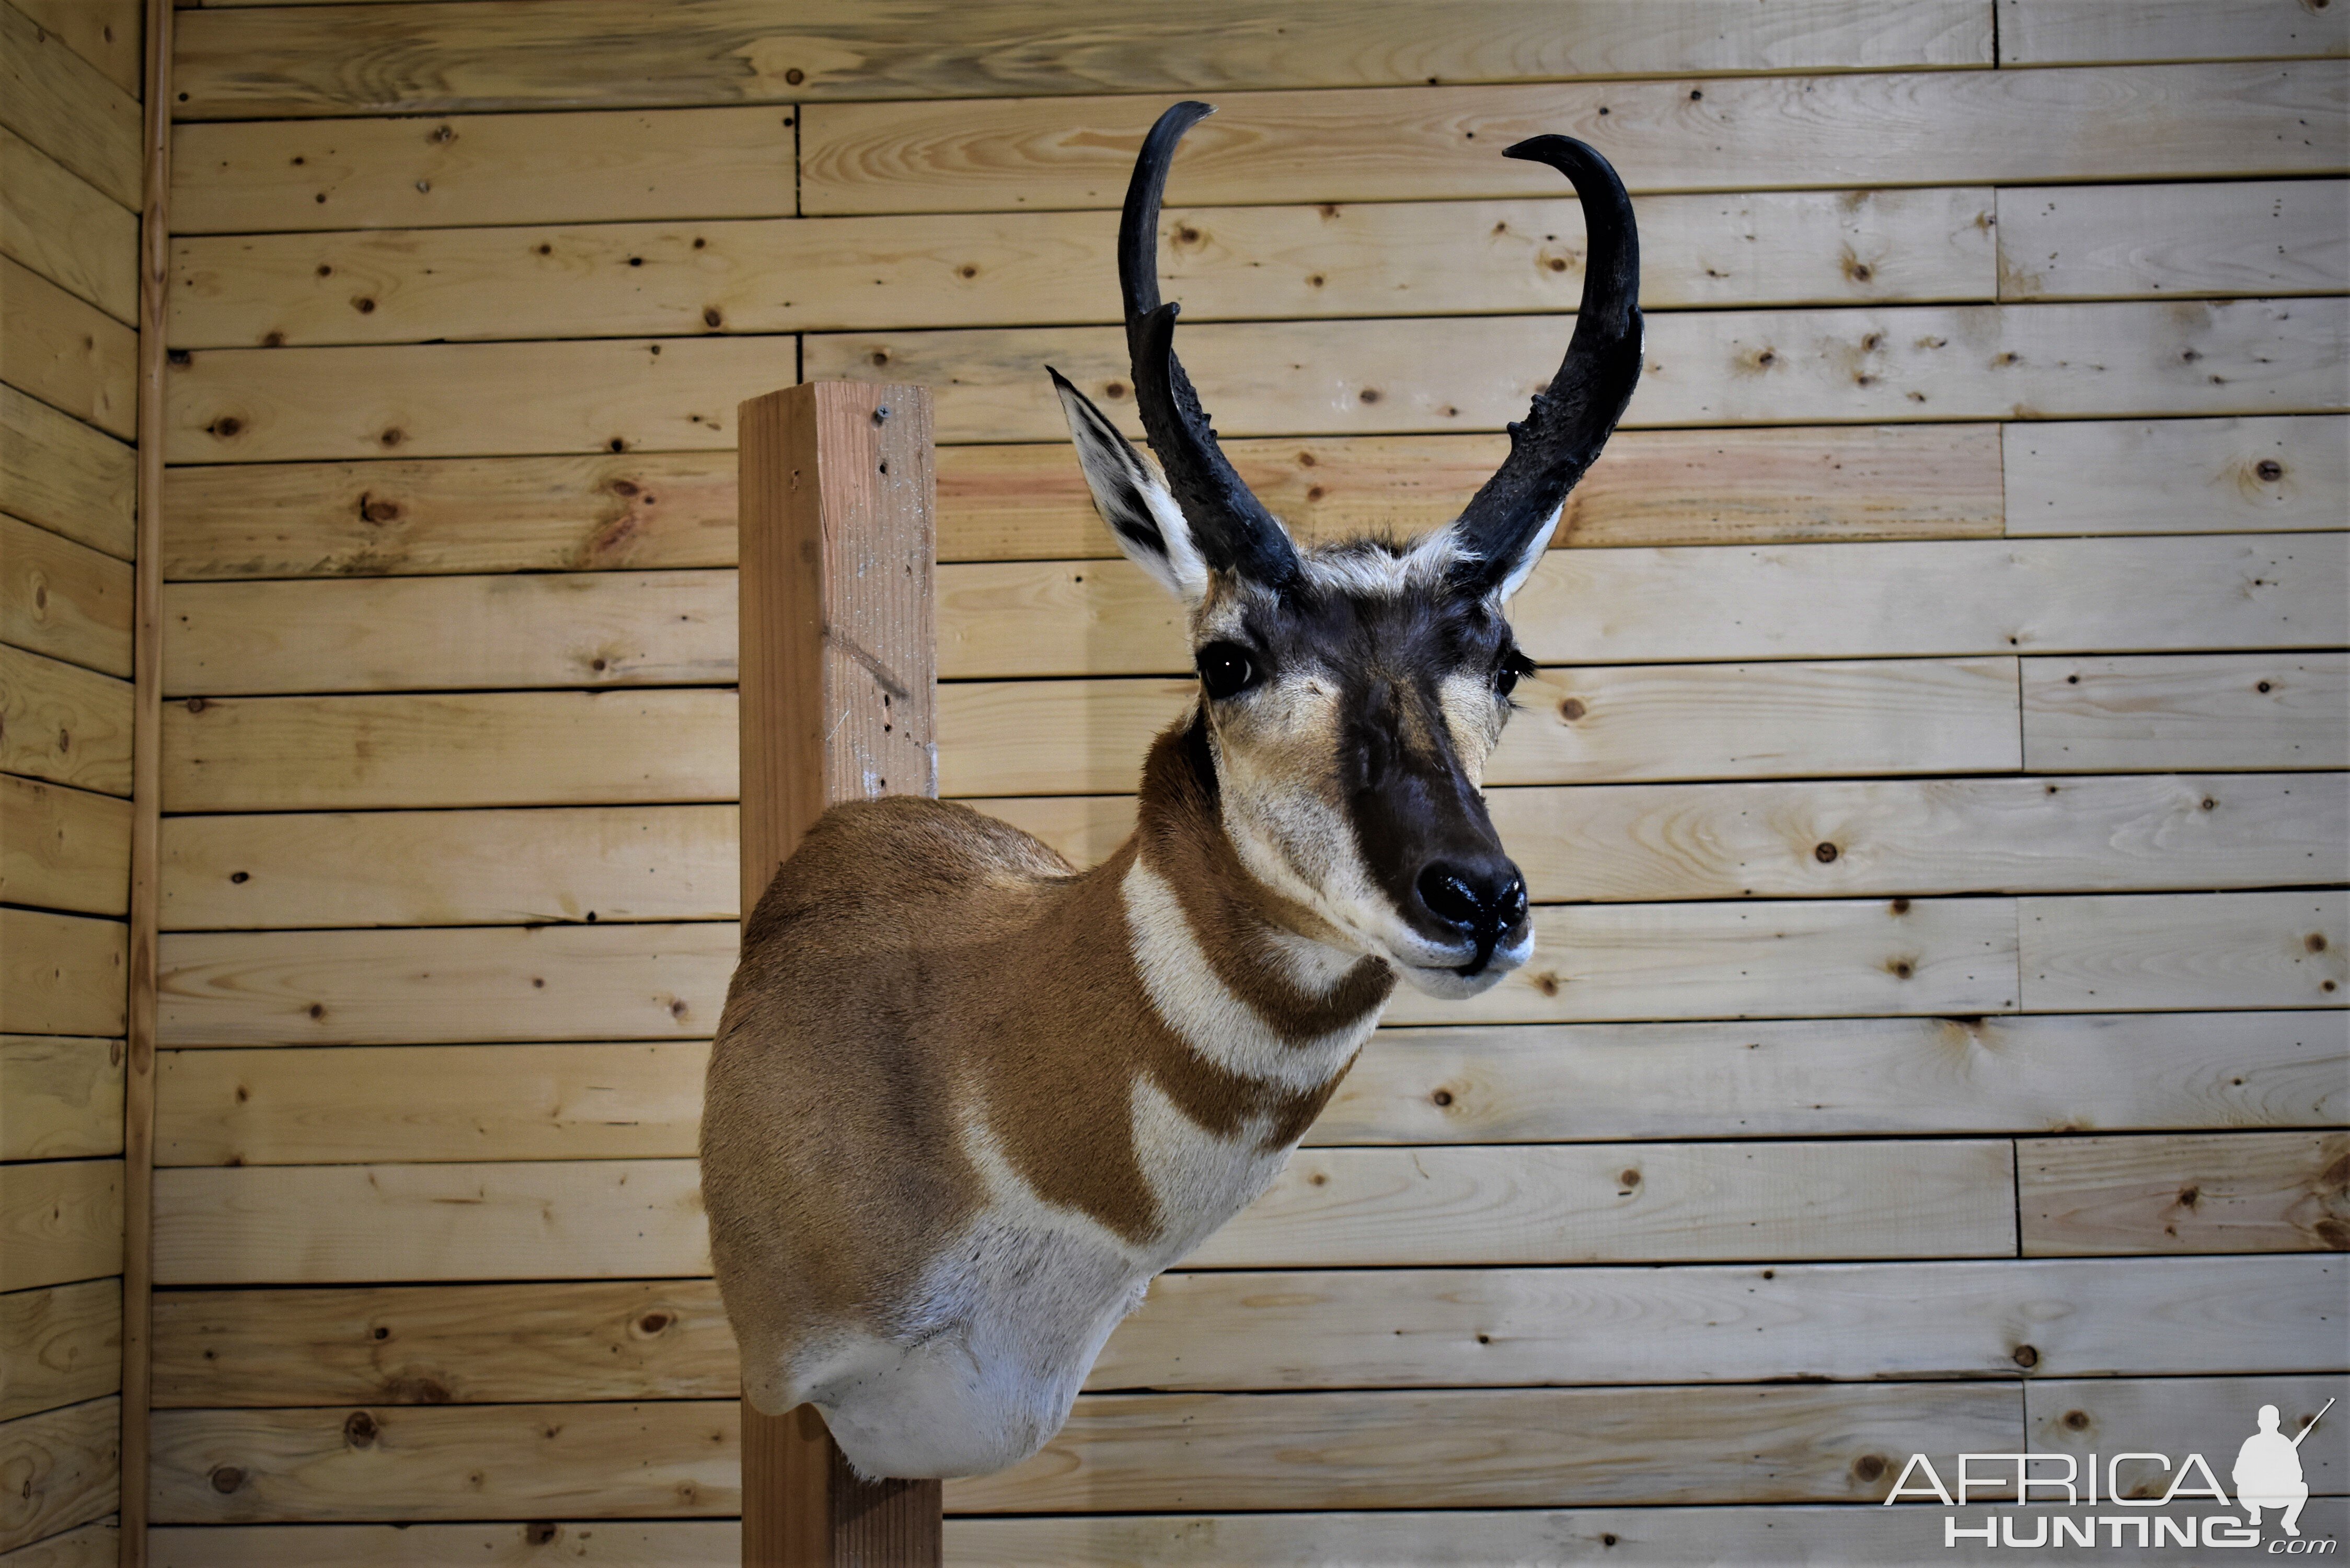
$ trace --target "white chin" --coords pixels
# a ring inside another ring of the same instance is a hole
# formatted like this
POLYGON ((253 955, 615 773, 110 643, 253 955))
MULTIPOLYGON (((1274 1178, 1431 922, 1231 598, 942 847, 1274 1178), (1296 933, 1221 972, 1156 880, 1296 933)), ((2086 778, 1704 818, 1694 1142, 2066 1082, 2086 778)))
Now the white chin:
POLYGON ((1501 981, 1508 971, 1499 966, 1491 964, 1474 976, 1464 976, 1455 969, 1403 965, 1398 967, 1404 980, 1416 990, 1430 996, 1448 1000, 1463 1000, 1482 994, 1501 981))

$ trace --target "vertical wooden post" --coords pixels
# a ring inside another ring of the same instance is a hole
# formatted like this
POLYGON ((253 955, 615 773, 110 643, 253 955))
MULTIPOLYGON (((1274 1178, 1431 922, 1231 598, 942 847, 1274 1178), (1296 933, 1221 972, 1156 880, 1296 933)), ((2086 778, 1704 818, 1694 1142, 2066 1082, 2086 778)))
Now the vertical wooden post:
MULTIPOLYGON (((832 803, 896 794, 935 794, 935 637, 931 600, 935 496, 930 394, 920 387, 831 382, 790 387, 740 405, 739 454, 742 908, 746 919, 780 864, 823 810, 832 803)), ((859 1482, 851 1473, 813 1407, 766 1417, 743 1406, 743 1563, 751 1568, 920 1568, 941 1562, 941 1487, 937 1481, 859 1482)))

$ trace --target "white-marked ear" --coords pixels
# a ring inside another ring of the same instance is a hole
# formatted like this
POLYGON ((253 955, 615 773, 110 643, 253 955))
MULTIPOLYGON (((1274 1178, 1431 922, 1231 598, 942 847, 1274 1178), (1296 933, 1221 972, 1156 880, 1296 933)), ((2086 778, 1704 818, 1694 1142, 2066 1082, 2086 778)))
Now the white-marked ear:
POLYGON ((1137 449, 1076 386, 1047 366, 1066 414, 1082 469, 1097 506, 1126 556, 1186 603, 1195 603, 1206 595, 1209 571, 1193 542, 1187 524, 1156 462, 1137 449))
POLYGON ((1516 557, 1506 564, 1506 573, 1496 590, 1497 601, 1504 603, 1517 592, 1544 558, 1563 512, 1563 504, 1530 537, 1519 545, 1516 557))

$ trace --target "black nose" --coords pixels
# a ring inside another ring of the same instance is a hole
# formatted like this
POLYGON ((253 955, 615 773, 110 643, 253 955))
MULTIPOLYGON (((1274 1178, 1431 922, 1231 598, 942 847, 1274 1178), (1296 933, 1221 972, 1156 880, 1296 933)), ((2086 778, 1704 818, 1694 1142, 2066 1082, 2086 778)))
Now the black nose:
POLYGON ((1452 861, 1433 861, 1416 877, 1415 889, 1421 903, 1437 919, 1485 944, 1516 925, 1527 910, 1526 890, 1518 868, 1506 860, 1498 859, 1479 864, 1452 861))

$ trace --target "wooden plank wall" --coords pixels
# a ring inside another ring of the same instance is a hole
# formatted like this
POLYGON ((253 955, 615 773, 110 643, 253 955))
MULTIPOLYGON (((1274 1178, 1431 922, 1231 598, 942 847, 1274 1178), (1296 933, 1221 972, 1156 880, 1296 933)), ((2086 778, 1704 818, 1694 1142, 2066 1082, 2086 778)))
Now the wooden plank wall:
MULTIPOLYGON (((2346 611, 2345 6, 2000 0, 1515 0, 1116 7, 711 0, 680 10, 546 0, 328 6, 218 5, 180 13, 172 330, 153 1508, 157 1563, 733 1562, 738 1480, 733 1351, 708 1279, 692 1160, 701 1070, 734 950, 733 407, 797 376, 927 381, 940 414, 942 784, 1090 858, 1123 833, 1141 746, 1189 698, 1176 620, 1093 520, 1040 366, 1050 359, 1124 415, 1111 240, 1138 135, 1176 93, 1218 100, 1174 171, 1162 251, 1192 369, 1248 477, 1307 534, 1440 522, 1483 475, 1564 345, 1582 273, 1580 220, 1555 176, 1497 154, 1536 130, 1585 135, 1619 161, 1644 225, 1650 367, 1517 618, 1544 668, 1495 762, 1494 807, 1543 903, 1539 960, 1472 1006, 1403 1002, 1285 1177, 1119 1331, 1066 1431, 1033 1464, 947 1489, 956 1561, 1287 1562, 1927 1556, 1929 1523, 1872 1508, 1908 1452, 2236 1443, 2263 1398, 2303 1417, 2340 1386, 2350 1096, 2346 611)), ((113 675, 28 651, 23 699, 64 712, 113 675)), ((97 812, 115 767, 104 730, 48 764, 97 812)), ((2339 1424, 2306 1447, 2327 1529, 2350 1482, 2339 1424)), ((69 406, 90 464, 116 450, 84 372, 69 406)))
POLYGON ((121 1454, 128 916, 131 828, 133 581, 141 175, 142 7, 139 0, 0 0, 0 1562, 87 1564, 115 1561, 121 1454))

